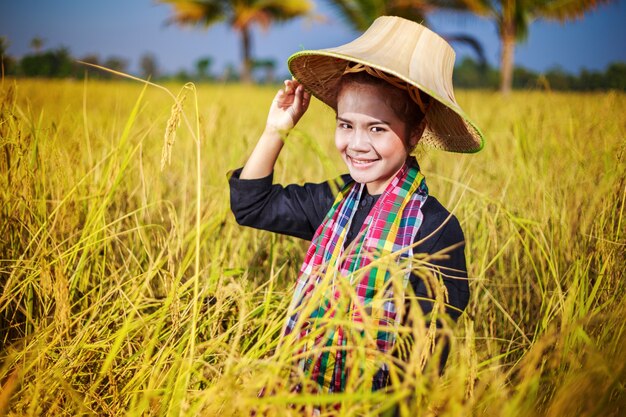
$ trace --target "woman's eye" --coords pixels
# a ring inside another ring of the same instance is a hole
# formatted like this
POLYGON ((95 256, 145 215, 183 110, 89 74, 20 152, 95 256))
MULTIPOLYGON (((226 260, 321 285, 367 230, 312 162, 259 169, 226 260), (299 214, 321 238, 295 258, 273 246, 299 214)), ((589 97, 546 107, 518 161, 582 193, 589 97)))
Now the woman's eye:
POLYGON ((377 133, 385 132, 386 131, 383 127, 377 126, 373 126, 371 129, 372 132, 377 133))
POLYGON ((345 123, 339 123, 339 128, 344 129, 349 129, 352 127, 349 124, 345 123))

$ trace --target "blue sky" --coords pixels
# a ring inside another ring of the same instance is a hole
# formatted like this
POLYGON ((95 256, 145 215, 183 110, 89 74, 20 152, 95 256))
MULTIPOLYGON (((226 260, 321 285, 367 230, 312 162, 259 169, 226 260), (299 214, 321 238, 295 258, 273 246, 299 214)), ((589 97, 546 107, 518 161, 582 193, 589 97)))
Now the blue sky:
MULTIPOLYGON (((110 0, 106 1, 72 0, 0 0, 0 35, 9 38, 9 54, 19 57, 30 52, 30 40, 37 35, 45 40, 44 48, 68 47, 75 58, 97 53, 100 57, 119 56, 129 60, 131 71, 136 71, 139 56, 147 52, 154 53, 163 72, 173 72, 181 69, 192 70, 199 57, 210 56, 213 60, 212 72, 220 72, 229 63, 239 66, 241 52, 238 35, 223 24, 216 25, 206 29, 166 26, 165 22, 170 14, 170 7, 150 0, 110 0)), ((626 8, 625 0, 620 0, 589 13, 584 19, 564 24, 553 22, 537 21, 532 24, 528 40, 516 48, 516 64, 538 71, 559 67, 576 74, 582 69, 603 70, 611 62, 619 61, 626 62, 626 8)), ((327 17, 325 23, 297 19, 289 23, 275 26, 265 33, 257 28, 254 32, 253 54, 258 58, 272 58, 278 62, 278 74, 286 74, 286 58, 297 50, 329 47, 348 42, 358 35, 335 16, 325 1, 316 0, 316 12, 327 17)), ((486 50, 488 60, 494 67, 498 65, 500 52, 495 26, 491 21, 467 15, 441 12, 429 16, 430 27, 441 34, 467 33, 479 38, 486 50)), ((467 48, 454 45, 458 58, 471 53, 467 48)))

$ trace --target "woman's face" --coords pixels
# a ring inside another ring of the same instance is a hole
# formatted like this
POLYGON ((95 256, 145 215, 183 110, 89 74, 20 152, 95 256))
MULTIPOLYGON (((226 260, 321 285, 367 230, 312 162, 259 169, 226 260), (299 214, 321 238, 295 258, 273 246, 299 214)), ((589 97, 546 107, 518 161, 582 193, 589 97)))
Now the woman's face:
POLYGON ((373 195, 381 194, 407 159, 410 150, 415 144, 406 137, 406 124, 396 114, 385 99, 385 88, 366 84, 348 84, 342 88, 338 97, 337 108, 337 120, 335 138, 335 144, 348 168, 351 176, 355 181, 366 184, 369 193, 373 195))

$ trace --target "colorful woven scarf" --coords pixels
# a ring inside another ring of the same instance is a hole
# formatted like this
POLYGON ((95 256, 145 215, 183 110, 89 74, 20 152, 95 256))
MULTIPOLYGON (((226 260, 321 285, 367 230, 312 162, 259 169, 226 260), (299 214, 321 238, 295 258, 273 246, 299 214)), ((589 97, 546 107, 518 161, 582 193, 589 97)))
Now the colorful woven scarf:
POLYGON ((374 384, 374 378, 385 365, 374 363, 372 352, 390 353, 395 341, 397 324, 400 320, 394 300, 394 294, 402 296, 410 274, 410 261, 412 257, 412 245, 423 218, 421 208, 429 195, 425 181, 414 158, 409 158, 392 180, 369 213, 357 237, 345 248, 345 240, 363 192, 364 184, 350 182, 341 190, 326 217, 315 233, 300 272, 283 335, 292 339, 290 343, 297 349, 296 358, 299 368, 318 385, 317 392, 341 392, 345 390, 350 373, 356 365, 359 369, 353 376, 361 379, 361 383, 374 384))

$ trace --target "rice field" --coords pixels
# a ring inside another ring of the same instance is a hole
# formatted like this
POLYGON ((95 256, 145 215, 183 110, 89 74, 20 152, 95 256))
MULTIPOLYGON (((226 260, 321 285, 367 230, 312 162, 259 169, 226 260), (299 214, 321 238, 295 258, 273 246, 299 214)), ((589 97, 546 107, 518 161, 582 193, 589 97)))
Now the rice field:
MULTIPOLYGON (((464 316, 440 330, 451 337, 451 353, 443 375, 428 361, 416 360, 430 354, 426 323, 417 327, 414 359, 387 391, 368 392, 354 383, 344 395, 293 394, 289 381, 294 347, 280 343, 280 332, 307 242, 238 226, 230 212, 227 173, 243 164, 260 134, 275 87, 229 85, 162 85, 172 93, 136 82, 21 80, 3 79, 0 92, 0 416, 190 416, 309 415, 319 406, 322 415, 385 416, 397 411, 401 416, 621 416, 626 414, 626 112, 626 96, 621 93, 573 94, 530 91, 516 92, 506 99, 492 92, 460 91, 457 99, 487 135, 486 149, 476 155, 457 155, 420 147, 416 153, 432 194, 459 217, 466 236, 471 300, 464 316)), ((315 100, 294 134, 289 137, 274 174, 276 183, 323 181, 345 172, 333 145, 334 114, 315 100)))

